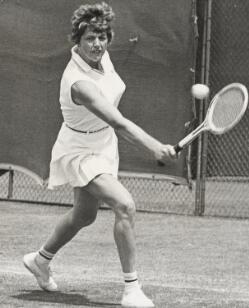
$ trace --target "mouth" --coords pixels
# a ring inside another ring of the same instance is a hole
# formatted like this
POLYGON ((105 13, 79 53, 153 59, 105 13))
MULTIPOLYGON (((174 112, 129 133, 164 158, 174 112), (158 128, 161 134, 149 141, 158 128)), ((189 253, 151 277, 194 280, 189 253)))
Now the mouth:
POLYGON ((102 50, 93 50, 92 53, 98 55, 100 55, 102 52, 102 50))

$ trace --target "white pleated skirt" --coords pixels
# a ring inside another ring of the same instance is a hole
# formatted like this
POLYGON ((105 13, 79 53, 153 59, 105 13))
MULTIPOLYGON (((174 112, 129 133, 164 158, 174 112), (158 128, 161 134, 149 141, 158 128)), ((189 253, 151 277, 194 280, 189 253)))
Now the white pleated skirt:
POLYGON ((52 150, 52 155, 50 165, 50 171, 48 185, 48 189, 53 189, 57 186, 69 184, 73 187, 81 187, 85 186, 98 175, 105 173, 110 174, 117 178, 119 164, 118 143, 116 135, 112 127, 110 127, 98 132, 87 134, 74 131, 68 127, 63 123, 55 143, 52 150))

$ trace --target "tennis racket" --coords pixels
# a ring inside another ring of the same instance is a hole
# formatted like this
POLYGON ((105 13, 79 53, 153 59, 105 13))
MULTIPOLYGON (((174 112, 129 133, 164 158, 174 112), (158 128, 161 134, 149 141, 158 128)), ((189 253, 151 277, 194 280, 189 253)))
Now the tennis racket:
MULTIPOLYGON (((207 131, 217 135, 222 134, 228 131, 234 127, 241 119, 245 112, 247 108, 248 102, 248 93, 247 88, 243 85, 239 83, 233 83, 228 85, 223 88, 215 95, 210 103, 209 107, 207 111, 205 119, 195 130, 190 133, 173 147, 178 154, 181 151, 201 134, 202 132, 207 131)), ((157 163, 160 165, 165 165, 160 161, 157 163)))

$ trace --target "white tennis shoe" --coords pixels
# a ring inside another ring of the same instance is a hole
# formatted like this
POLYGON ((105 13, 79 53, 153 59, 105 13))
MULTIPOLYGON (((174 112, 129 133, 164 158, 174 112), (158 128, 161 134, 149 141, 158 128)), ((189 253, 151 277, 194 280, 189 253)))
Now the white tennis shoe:
POLYGON ((33 252, 33 253, 26 254, 23 259, 24 266, 33 274, 37 281, 39 286, 40 286, 43 290, 51 292, 59 290, 58 289, 57 285, 54 280, 49 266, 43 265, 38 264, 36 260, 37 252, 33 252))
POLYGON ((124 291, 123 298, 122 296, 121 306, 125 308, 150 308, 155 307, 152 301, 145 295, 141 289, 142 288, 136 288, 127 292, 128 291, 124 291))

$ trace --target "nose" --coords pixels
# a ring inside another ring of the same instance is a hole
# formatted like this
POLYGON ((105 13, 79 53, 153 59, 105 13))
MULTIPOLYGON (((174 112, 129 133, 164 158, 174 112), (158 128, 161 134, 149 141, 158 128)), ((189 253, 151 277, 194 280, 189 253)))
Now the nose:
POLYGON ((97 47, 101 45, 99 38, 95 38, 94 42, 93 43, 94 46, 97 47))

